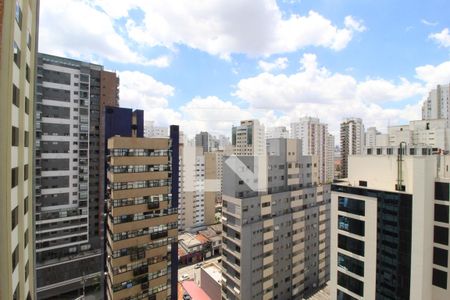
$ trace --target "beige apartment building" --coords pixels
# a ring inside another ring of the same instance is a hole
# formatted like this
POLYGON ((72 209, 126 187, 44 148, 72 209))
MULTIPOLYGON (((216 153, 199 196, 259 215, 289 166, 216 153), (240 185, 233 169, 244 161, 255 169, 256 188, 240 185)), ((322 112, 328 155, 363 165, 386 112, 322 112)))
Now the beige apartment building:
POLYGON ((172 202, 172 164, 171 138, 144 138, 115 136, 108 140, 109 158, 108 176, 109 186, 107 193, 108 199, 107 244, 107 299, 173 299, 177 295, 172 291, 176 285, 177 261, 176 253, 177 237, 177 203, 172 202))
POLYGON ((0 299, 35 299, 34 265, 33 194, 33 181, 34 175, 33 153, 35 69, 37 30, 38 6, 37 1, 29 0, 6 1, 0 0, 0 138, 1 142, 0 149, 0 242, 0 299))

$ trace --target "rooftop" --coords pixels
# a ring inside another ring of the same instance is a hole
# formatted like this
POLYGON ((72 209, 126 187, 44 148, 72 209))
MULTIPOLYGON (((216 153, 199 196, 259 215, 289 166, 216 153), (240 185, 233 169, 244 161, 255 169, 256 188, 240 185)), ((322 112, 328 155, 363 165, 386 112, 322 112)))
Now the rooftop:
POLYGON ((186 280, 181 283, 182 287, 185 292, 191 296, 192 300, 212 300, 206 293, 206 292, 197 285, 194 281, 190 280, 186 280))
POLYGON ((221 284, 222 276, 221 268, 215 263, 213 262, 211 263, 207 263, 202 266, 202 269, 213 279, 218 283, 221 284))

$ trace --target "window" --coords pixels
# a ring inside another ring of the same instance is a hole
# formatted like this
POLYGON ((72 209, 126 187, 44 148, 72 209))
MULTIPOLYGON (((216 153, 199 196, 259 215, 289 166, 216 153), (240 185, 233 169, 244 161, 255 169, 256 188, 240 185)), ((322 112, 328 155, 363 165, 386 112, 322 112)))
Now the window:
POLYGON ((337 292, 337 300, 355 300, 357 299, 345 293, 338 289, 337 292))
POLYGON ((434 217, 435 221, 446 223, 449 223, 449 206, 439 204, 435 204, 434 209, 435 207, 434 213, 434 217))
POLYGON ((13 104, 17 106, 18 107, 20 107, 20 91, 17 87, 17 86, 13 84, 13 96, 12 100, 13 104))
POLYGON ((24 181, 28 179, 28 170, 29 172, 28 168, 28 164, 26 165, 24 165, 24 181))
POLYGON ((364 276, 364 262, 363 262, 359 260, 343 254, 342 253, 338 253, 338 266, 344 268, 344 269, 356 274, 360 276, 364 276))
POLYGON ((13 42, 13 59, 18 68, 20 68, 20 63, 21 53, 20 49, 16 43, 17 42, 13 42))
POLYGON ((361 200, 353 199, 345 197, 339 197, 338 202, 338 209, 341 211, 363 216, 365 215, 365 202, 361 200))
POLYGON ((449 233, 448 228, 439 226, 434 226, 434 242, 437 243, 445 245, 448 245, 448 237, 449 233))
POLYGON ((19 132, 18 128, 13 126, 12 129, 12 146, 18 146, 19 142, 19 132))
POLYGON ((24 248, 26 248, 28 244, 28 229, 27 229, 24 234, 24 248))
POLYGON ((342 286, 343 287, 360 296, 363 296, 364 287, 364 283, 359 280, 340 272, 338 272, 338 285, 342 286))
POLYGON ((338 247, 361 256, 364 256, 364 242, 344 235, 338 234, 338 247))
POLYGON ((30 69, 27 63, 26 65, 26 71, 25 76, 28 83, 30 82, 30 69))
POLYGON ((18 223, 18 207, 16 206, 11 213, 11 229, 14 230, 18 223))
POLYGON ((24 200, 24 216, 28 211, 28 202, 29 200, 28 195, 24 200))
POLYGON ((367 187, 367 181, 359 181, 359 186, 367 187))
POLYGON ((29 133, 28 131, 24 131, 24 147, 28 147, 29 145, 29 133))
POLYGON ((449 183, 439 182, 435 182, 435 198, 436 200, 440 200, 449 201, 449 183))
POLYGON ((25 280, 29 279, 28 278, 29 272, 29 262, 28 260, 25 266, 25 280))
POLYGON ((447 273, 443 271, 435 269, 433 269, 433 273, 432 278, 433 285, 444 289, 447 289, 447 273))
POLYGON ((434 246, 433 253, 433 263, 440 266, 447 267, 448 265, 448 252, 447 250, 435 247, 434 246))
POLYGON ((20 285, 17 285, 17 286, 13 295, 13 300, 19 300, 20 298, 20 285))
POLYGON ((12 269, 14 270, 18 263, 19 259, 19 256, 18 245, 12 254, 12 269))
POLYGON ((29 114, 29 98, 25 97, 25 113, 28 114, 29 114))
POLYGON ((30 33, 28 33, 27 40, 27 46, 30 51, 31 49, 32 38, 30 33))
POLYGON ((12 169, 11 170, 11 188, 13 188, 18 185, 18 169, 17 167, 12 169))
POLYGON ((358 220, 356 219, 343 216, 338 216, 338 229, 362 236, 364 236, 365 232, 365 225, 364 221, 358 220))
POLYGON ((15 14, 15 18, 20 29, 22 26, 22 12, 19 2, 19 0, 16 0, 16 7, 15 14))

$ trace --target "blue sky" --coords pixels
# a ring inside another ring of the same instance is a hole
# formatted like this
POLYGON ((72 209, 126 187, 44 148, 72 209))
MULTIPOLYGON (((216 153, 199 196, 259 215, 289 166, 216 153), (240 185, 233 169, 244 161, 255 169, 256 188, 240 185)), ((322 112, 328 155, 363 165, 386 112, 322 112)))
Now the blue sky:
POLYGON ((96 0, 41 0, 39 49, 43 52, 101 63, 107 69, 117 71, 121 80, 121 105, 144 109, 146 118, 164 126, 177 122, 187 134, 192 134, 200 130, 208 130, 215 134, 230 134, 231 125, 247 118, 258 118, 268 126, 286 125, 302 116, 316 116, 328 124, 332 133, 336 134, 341 118, 354 116, 363 118, 366 127, 375 126, 383 131, 388 124, 397 124, 420 118, 421 101, 436 84, 450 83, 450 49, 449 18, 450 2, 443 0, 418 1, 366 0, 259 0, 162 1, 128 0, 118 1, 96 0))

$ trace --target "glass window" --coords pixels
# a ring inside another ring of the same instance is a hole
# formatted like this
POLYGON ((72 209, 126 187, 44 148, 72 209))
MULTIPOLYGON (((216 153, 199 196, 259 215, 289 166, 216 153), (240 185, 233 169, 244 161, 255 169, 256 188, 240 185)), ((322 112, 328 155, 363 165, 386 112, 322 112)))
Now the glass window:
POLYGON ((448 228, 439 226, 434 226, 434 242, 437 243, 445 245, 448 245, 449 233, 448 228))
POLYGON ((338 247, 340 248, 348 251, 361 256, 364 256, 364 242, 344 235, 338 234, 338 247))
POLYGON ((28 179, 28 170, 29 172, 28 168, 29 170, 28 165, 29 164, 25 165, 24 166, 24 181, 28 179))
POLYGON ((17 246, 12 254, 12 269, 14 270, 18 263, 19 259, 19 251, 18 246, 17 246))
POLYGON ((345 274, 340 272, 338 272, 338 285, 342 286, 343 287, 360 296, 364 295, 363 290, 364 292, 364 283, 361 281, 345 274))
POLYGON ((24 131, 24 147, 28 147, 29 145, 29 135, 28 131, 24 131))
POLYGON ((353 199, 345 197, 339 197, 338 200, 338 209, 341 211, 363 216, 365 215, 365 202, 361 200, 353 199))
POLYGON ((434 209, 435 207, 434 213, 434 217, 435 221, 446 223, 449 223, 449 206, 445 205, 437 204, 435 204, 434 209))
POLYGON ((17 167, 12 169, 11 170, 11 188, 13 188, 18 185, 18 169, 17 167))
POLYGON ((12 146, 18 146, 19 144, 19 130, 18 128, 13 126, 12 129, 12 146))
POLYGON ((31 49, 32 38, 30 33, 28 33, 27 40, 27 46, 30 51, 31 49))
POLYGON ((433 273, 432 278, 433 285, 444 289, 447 289, 447 273, 443 271, 437 269, 433 269, 433 273))
POLYGON ((337 300, 357 300, 357 299, 345 293, 338 289, 337 292, 337 300))
POLYGON ((20 29, 22 26, 22 11, 18 0, 16 0, 16 7, 15 14, 15 18, 20 29))
POLYGON ((28 83, 30 82, 30 69, 27 63, 26 65, 26 71, 25 76, 28 83))
POLYGON ((25 113, 28 114, 29 114, 29 98, 25 97, 25 113))
POLYGON ((363 262, 359 260, 343 254, 342 253, 338 253, 338 266, 344 268, 344 269, 356 274, 360 276, 364 276, 364 262, 363 262))
POLYGON ((15 227, 16 227, 18 223, 18 207, 16 207, 16 209, 15 207, 11 213, 11 228, 13 231, 15 227))
POLYGON ((20 68, 20 63, 21 53, 20 49, 16 43, 17 42, 13 42, 13 59, 16 65, 20 68))
POLYGON ((448 265, 448 252, 446 249, 442 249, 437 247, 434 247, 433 252, 433 263, 440 266, 447 267, 448 265))
POLYGON ((356 219, 343 216, 338 216, 338 228, 345 231, 362 236, 364 236, 365 232, 365 225, 364 221, 358 220, 356 219))
POLYGON ((435 198, 436 200, 440 200, 449 201, 449 183, 441 182, 435 182, 435 198))
POLYGON ((20 107, 20 92, 16 85, 13 84, 13 91, 12 100, 13 104, 17 106, 18 107, 20 107))

